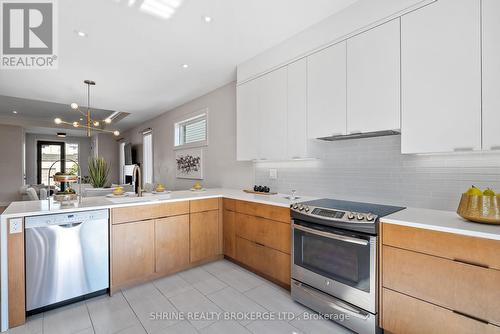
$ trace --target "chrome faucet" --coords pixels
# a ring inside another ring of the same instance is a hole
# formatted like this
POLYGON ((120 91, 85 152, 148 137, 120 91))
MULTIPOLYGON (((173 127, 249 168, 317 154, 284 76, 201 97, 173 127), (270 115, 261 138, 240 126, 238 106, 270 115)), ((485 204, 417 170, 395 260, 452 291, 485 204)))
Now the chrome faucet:
POLYGON ((140 169, 139 165, 135 165, 132 173, 133 179, 134 187, 136 187, 136 193, 138 197, 142 197, 143 196, 142 181, 141 169, 140 169))

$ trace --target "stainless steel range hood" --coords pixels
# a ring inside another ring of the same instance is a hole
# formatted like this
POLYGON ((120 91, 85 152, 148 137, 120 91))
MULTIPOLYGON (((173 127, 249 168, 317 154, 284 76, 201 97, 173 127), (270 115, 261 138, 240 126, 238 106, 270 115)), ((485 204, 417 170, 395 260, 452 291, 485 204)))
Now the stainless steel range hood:
POLYGON ((389 136, 394 135, 398 135, 401 133, 400 130, 383 130, 385 131, 363 132, 365 133, 361 132, 352 133, 344 135, 343 134, 328 136, 330 137, 324 137, 318 138, 319 140, 330 141, 334 141, 352 139, 356 139, 374 137, 389 136))

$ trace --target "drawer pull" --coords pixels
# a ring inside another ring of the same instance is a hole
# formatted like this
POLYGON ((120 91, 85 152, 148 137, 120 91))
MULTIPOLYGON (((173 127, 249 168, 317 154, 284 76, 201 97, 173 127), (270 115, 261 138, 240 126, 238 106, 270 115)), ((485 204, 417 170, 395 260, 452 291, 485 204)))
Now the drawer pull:
POLYGON ((471 262, 472 261, 463 260, 455 258, 455 259, 452 260, 455 262, 470 265, 487 269, 491 268, 487 265, 471 262))
POLYGON ((489 324, 490 324, 487 320, 481 319, 474 316, 469 315, 465 313, 459 311, 453 310, 452 312, 456 314, 472 320, 474 320, 488 325, 489 324))
POLYGON ((257 245, 262 247, 266 247, 264 244, 257 242, 254 243, 257 244, 257 245))

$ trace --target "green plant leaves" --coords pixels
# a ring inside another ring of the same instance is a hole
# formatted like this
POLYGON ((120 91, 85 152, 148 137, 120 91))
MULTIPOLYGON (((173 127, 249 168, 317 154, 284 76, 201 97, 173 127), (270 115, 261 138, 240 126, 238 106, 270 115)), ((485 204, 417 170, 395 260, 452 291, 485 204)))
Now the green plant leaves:
POLYGON ((88 166, 90 182, 94 188, 102 188, 107 184, 108 178, 110 171, 110 167, 104 159, 100 157, 94 158, 89 158, 88 162, 88 166))

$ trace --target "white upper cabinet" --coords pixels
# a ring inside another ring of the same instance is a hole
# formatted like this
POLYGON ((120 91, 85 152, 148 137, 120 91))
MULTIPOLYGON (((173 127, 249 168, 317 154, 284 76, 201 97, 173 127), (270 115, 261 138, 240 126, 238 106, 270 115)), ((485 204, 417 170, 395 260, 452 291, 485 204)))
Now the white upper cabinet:
POLYGON ((346 43, 345 41, 329 47, 312 55, 307 57, 307 130, 308 138, 317 138, 326 137, 334 135, 346 134, 346 43))
POLYGON ((439 0, 437 2, 403 16, 401 20, 402 104, 402 153, 419 153, 446 152, 481 149, 481 79, 480 0, 439 0))
POLYGON ((258 140, 259 146, 259 155, 257 159, 281 160, 286 159, 287 145, 287 68, 283 67, 267 74, 261 77, 256 80, 260 91, 260 136, 258 140))
POLYGON ((304 58, 288 65, 288 96, 287 145, 287 154, 288 158, 303 158, 308 157, 307 142, 307 60, 304 58))
POLYGON ((483 15, 482 19, 483 25, 483 149, 488 150, 500 150, 500 15, 500 0, 483 0, 482 5, 483 15))
POLYGON ((401 126, 400 121, 400 23, 398 18, 352 38, 347 41, 347 133, 371 132, 386 130, 399 130, 401 126))
POLYGON ((258 142, 260 135, 260 118, 259 95, 259 88, 257 80, 253 80, 238 86, 237 87, 237 160, 243 161, 256 159, 259 154, 259 147, 258 142))

